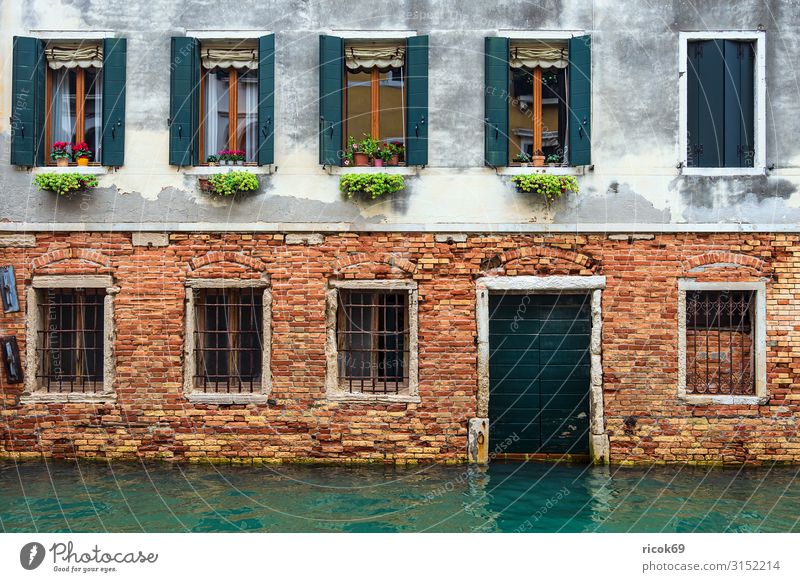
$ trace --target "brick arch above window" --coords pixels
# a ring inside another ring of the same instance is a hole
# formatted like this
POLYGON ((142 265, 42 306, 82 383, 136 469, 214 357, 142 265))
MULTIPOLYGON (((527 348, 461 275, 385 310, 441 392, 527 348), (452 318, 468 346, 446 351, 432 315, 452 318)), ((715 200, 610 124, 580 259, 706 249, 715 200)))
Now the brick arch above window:
POLYGON ((72 259, 92 263, 98 267, 106 268, 110 267, 111 261, 110 257, 92 249, 68 248, 49 252, 42 255, 33 260, 31 264, 31 269, 35 271, 52 265, 58 263, 72 259))
POLYGON ((192 258, 189 262, 189 271, 195 271, 202 268, 219 263, 234 263, 246 268, 261 272, 266 271, 267 265, 259 259, 240 253, 229 251, 211 251, 200 257, 192 258))
POLYGON ((334 263, 334 274, 341 274, 346 270, 356 270, 363 265, 372 264, 378 264, 387 265, 392 269, 397 269, 409 275, 413 275, 417 269, 417 265, 410 260, 394 255, 387 253, 369 254, 371 253, 356 253, 341 258, 334 263))
POLYGON ((595 259, 583 254, 554 247, 546 246, 529 246, 507 251, 488 258, 482 262, 481 270, 485 272, 502 270, 508 267, 513 263, 523 261, 529 258, 549 258, 573 264, 580 269, 596 272, 599 264, 595 259))
POLYGON ((694 272, 701 271, 705 268, 746 267, 761 273, 765 267, 765 261, 756 257, 742 254, 725 251, 714 251, 693 256, 683 261, 682 265, 685 272, 694 272))

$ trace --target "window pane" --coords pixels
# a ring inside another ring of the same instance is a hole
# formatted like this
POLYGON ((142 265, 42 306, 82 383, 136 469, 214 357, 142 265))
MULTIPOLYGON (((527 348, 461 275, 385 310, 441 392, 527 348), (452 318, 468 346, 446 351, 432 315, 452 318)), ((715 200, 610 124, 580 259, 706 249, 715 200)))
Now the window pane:
POLYGON ((206 159, 209 155, 216 155, 220 150, 228 149, 229 82, 229 74, 227 70, 215 69, 207 72, 205 79, 205 87, 204 104, 206 110, 204 120, 204 146, 206 159))
POLYGON ((241 380, 256 382, 260 380, 261 373, 263 340, 262 335, 263 308, 261 290, 244 290, 241 294, 240 305, 238 306, 239 322, 238 328, 239 332, 238 345, 238 372, 241 380))
POLYGON ((530 156, 533 152, 533 95, 532 91, 533 77, 532 70, 527 68, 511 68, 511 102, 509 108, 509 137, 510 143, 509 148, 510 160, 520 153, 524 153, 530 156))
POLYGON ((559 163, 563 161, 567 108, 565 87, 566 83, 566 69, 548 68, 542 70, 542 151, 547 156, 557 155, 559 159, 559 163))
POLYGON ((754 379, 753 327, 752 316, 753 293, 749 291, 689 291, 686 295, 686 382, 687 392, 693 394, 755 394, 754 379))
POLYGON ((394 68, 384 73, 380 73, 379 92, 379 99, 380 107, 379 118, 380 140, 404 144, 405 104, 403 70, 394 68))
POLYGON ((539 124, 542 135, 542 150, 545 156, 558 156, 558 164, 564 161, 564 151, 567 109, 566 88, 566 70, 553 67, 541 69, 542 85, 542 103, 540 112, 534 110, 533 96, 534 70, 526 67, 511 68, 511 100, 509 108, 509 152, 511 160, 521 152, 531 156, 534 150, 534 134, 539 124))
POLYGON ((75 107, 76 97, 76 69, 63 68, 52 71, 52 95, 51 114, 52 142, 62 141, 75 144, 75 137, 76 111, 75 107))
POLYGON ((346 101, 347 105, 346 118, 346 135, 354 137, 357 141, 370 134, 371 83, 371 72, 362 72, 354 73, 347 70, 346 75, 347 90, 346 101))
POLYGON ((84 132, 86 142, 93 153, 92 161, 101 161, 102 113, 102 71, 91 67, 85 70, 85 128, 84 132))
POLYGON ((237 149, 241 150, 246 152, 246 162, 256 162, 258 118, 258 80, 257 71, 246 69, 241 69, 238 75, 238 90, 237 149))

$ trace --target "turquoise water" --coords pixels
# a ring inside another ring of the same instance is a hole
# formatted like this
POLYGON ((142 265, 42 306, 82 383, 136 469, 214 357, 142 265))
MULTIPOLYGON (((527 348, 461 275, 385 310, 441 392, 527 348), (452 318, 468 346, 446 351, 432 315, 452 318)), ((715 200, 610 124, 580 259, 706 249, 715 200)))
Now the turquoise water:
POLYGON ((424 531, 447 532, 495 531, 568 532, 596 531, 605 532, 781 532, 800 531, 800 484, 797 479, 800 468, 708 469, 685 467, 590 467, 560 464, 493 464, 485 470, 463 466, 329 466, 285 465, 256 467, 84 462, 4 462, 0 462, 0 530, 7 532, 103 532, 212 532, 245 531, 299 532, 371 532, 424 531))

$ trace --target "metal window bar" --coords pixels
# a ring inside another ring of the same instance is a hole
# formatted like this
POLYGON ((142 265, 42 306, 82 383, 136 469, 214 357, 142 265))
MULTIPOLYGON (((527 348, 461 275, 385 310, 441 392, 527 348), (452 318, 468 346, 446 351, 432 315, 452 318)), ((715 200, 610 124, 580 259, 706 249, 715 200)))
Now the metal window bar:
POLYGON ((409 340, 408 335, 408 292, 370 291, 341 289, 338 306, 337 321, 337 336, 339 383, 351 393, 397 394, 408 387, 409 340))
POLYGON ((104 289, 48 289, 39 291, 38 303, 41 326, 37 331, 37 342, 36 347, 38 367, 36 373, 37 382, 46 392, 67 393, 83 393, 99 391, 102 387, 104 370, 104 289))
POLYGON ((686 296, 687 360, 686 383, 687 393, 705 395, 755 395, 753 313, 754 293, 750 291, 689 291, 686 296))
POLYGON ((194 304, 196 323, 194 332, 196 367, 194 382, 195 388, 207 393, 254 393, 261 387, 263 343, 263 303, 262 290, 255 288, 241 289, 195 289, 194 304))

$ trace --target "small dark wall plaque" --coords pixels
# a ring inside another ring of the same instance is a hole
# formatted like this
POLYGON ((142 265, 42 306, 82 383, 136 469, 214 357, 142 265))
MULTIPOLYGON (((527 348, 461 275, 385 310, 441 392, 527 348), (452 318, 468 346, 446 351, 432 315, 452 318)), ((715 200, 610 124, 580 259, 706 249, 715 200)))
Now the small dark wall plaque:
POLYGON ((5 336, 0 339, 0 349, 2 349, 2 357, 6 374, 7 380, 9 384, 18 384, 23 382, 24 378, 23 373, 17 340, 15 336, 5 336))
POLYGON ((19 311, 19 305, 17 295, 15 276, 13 266, 0 266, 0 294, 2 298, 3 309, 6 313, 19 311))

